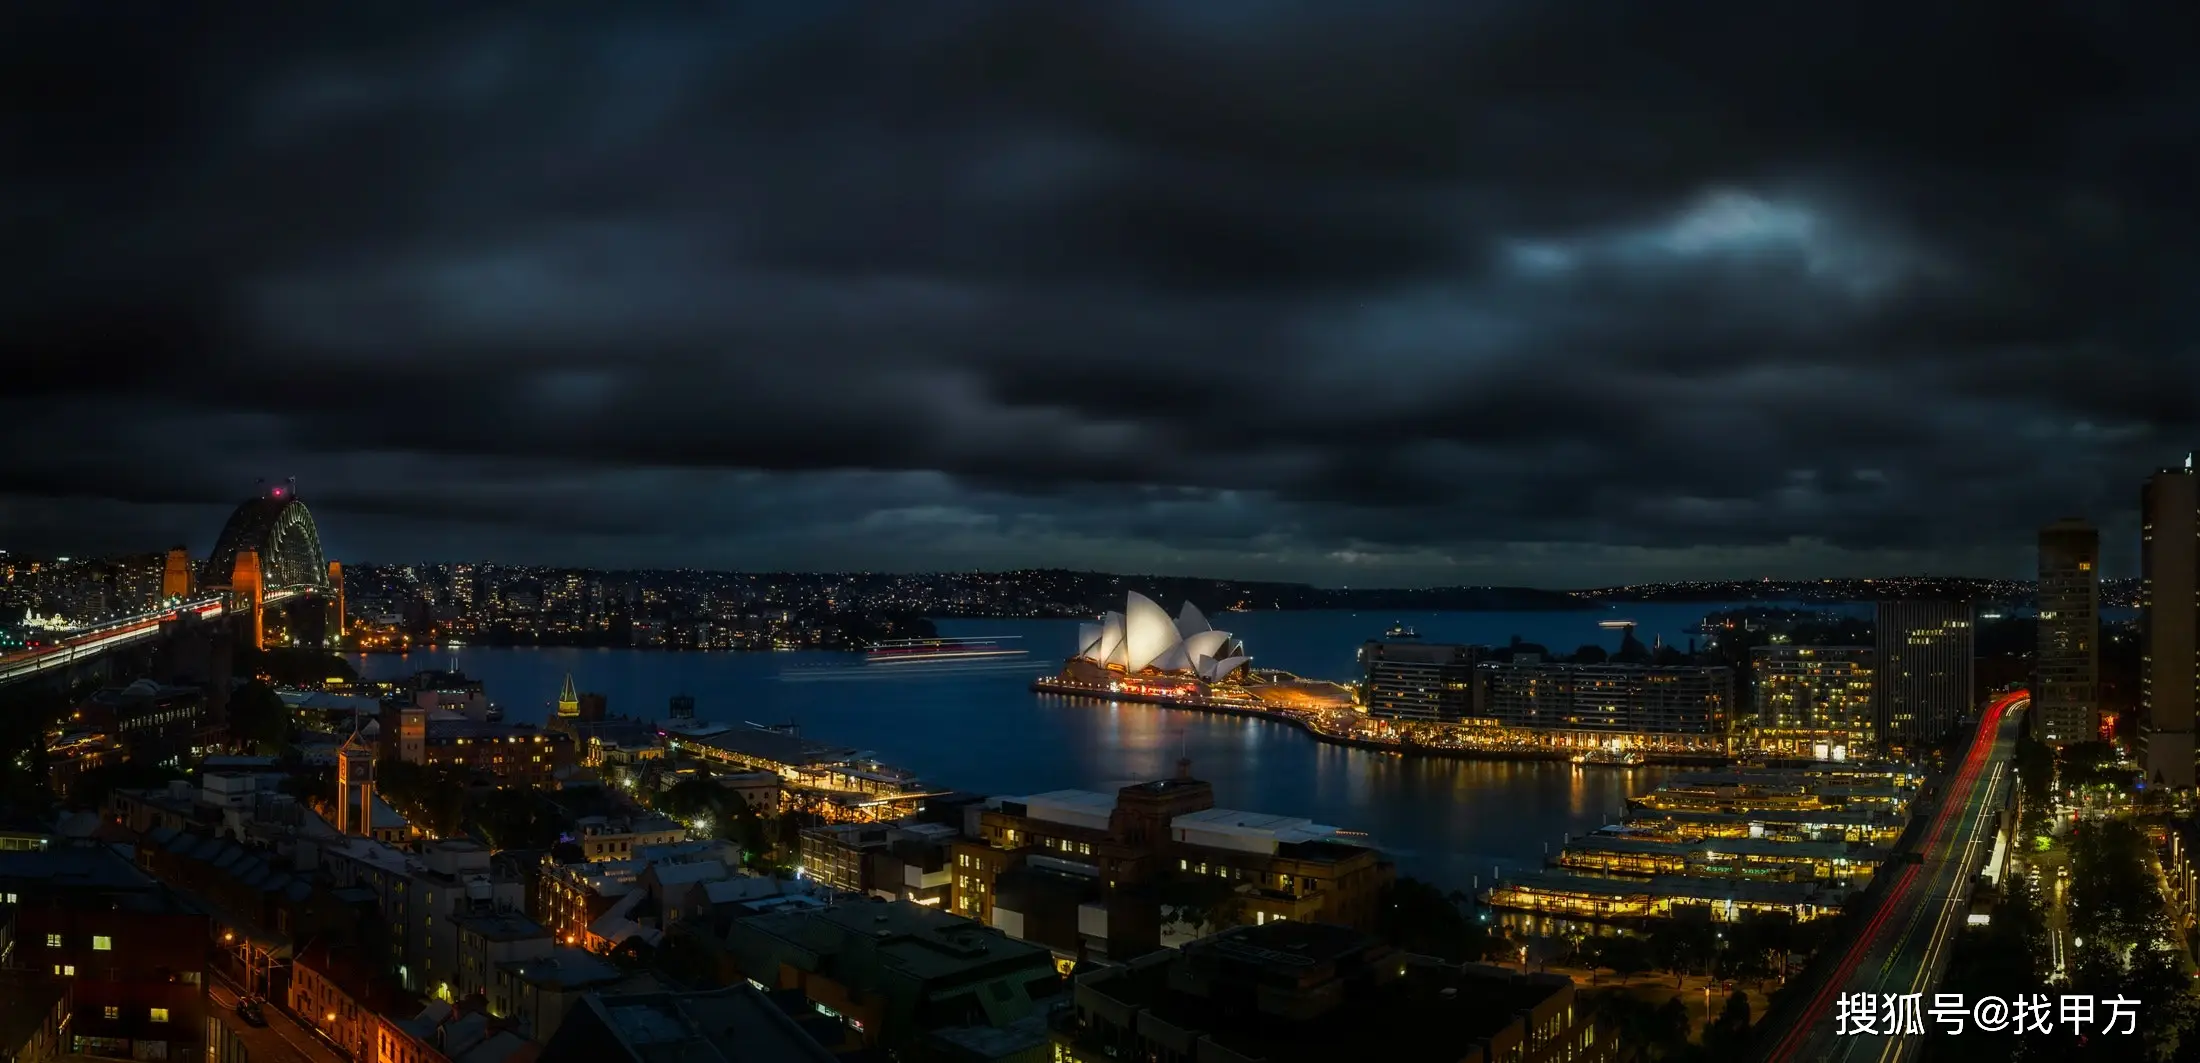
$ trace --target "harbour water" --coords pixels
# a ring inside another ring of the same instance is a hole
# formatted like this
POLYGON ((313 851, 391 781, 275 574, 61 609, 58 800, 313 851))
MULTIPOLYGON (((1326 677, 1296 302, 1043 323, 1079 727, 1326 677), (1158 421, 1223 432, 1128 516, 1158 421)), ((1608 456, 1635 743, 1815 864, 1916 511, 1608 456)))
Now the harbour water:
MULTIPOLYGON (((568 672, 580 690, 604 693, 611 713, 660 719, 675 693, 695 696, 697 718, 724 722, 799 723, 805 735, 871 752, 936 786, 1002 795, 1110 785, 1165 776, 1184 755, 1227 807, 1298 816, 1369 834, 1410 873, 1459 890, 1490 881, 1493 868, 1537 867, 1547 846, 1609 822, 1628 794, 1655 787, 1671 769, 1404 758, 1328 745, 1287 724, 1133 704, 1107 704, 1032 694, 1027 684, 1072 651, 1075 620, 958 620, 939 623, 942 635, 1019 637, 1029 658, 917 667, 867 667, 855 655, 803 652, 758 653, 479 647, 354 658, 368 677, 395 677, 457 661, 516 722, 541 722, 568 672)), ((1620 636, 1599 621, 1633 619, 1639 640, 1685 644, 1696 624, 1718 605, 1685 604, 1573 612, 1390 614, 1327 612, 1262 612, 1215 615, 1214 624, 1241 637, 1258 664, 1317 678, 1351 679, 1359 644, 1401 621, 1426 640, 1505 644, 1514 636, 1563 654, 1590 642, 1615 649, 1620 636)))

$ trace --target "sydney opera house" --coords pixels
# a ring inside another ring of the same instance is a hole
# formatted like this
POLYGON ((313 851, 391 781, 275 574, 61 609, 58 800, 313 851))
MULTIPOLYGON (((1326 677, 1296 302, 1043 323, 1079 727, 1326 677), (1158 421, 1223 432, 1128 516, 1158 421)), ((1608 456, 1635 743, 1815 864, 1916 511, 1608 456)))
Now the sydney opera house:
POLYGON ((1160 605, 1138 593, 1130 592, 1123 612, 1107 612, 1099 622, 1081 625, 1078 651, 1065 665, 1063 678, 1087 681, 1143 677, 1159 681, 1177 680, 1206 685, 1242 676, 1251 660, 1229 632, 1214 629, 1196 607, 1187 602, 1174 620, 1160 605))

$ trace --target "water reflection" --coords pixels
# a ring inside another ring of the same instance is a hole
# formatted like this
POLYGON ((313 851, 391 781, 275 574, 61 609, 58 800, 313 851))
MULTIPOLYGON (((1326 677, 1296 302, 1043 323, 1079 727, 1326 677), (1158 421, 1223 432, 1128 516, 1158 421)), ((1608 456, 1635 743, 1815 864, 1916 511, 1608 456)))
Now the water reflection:
MULTIPOLYGON (((1188 756, 1224 806, 1303 817, 1368 834, 1396 856, 1406 871, 1464 889, 1478 876, 1486 885, 1493 867, 1534 866, 1545 844, 1608 822, 1629 793, 1654 787, 1668 772, 1652 768, 1581 767, 1552 762, 1486 762, 1409 758, 1327 745, 1284 723, 1030 694, 1031 672, 940 675, 904 682, 780 682, 784 670, 840 665, 839 655, 468 648, 458 663, 483 681, 514 722, 541 721, 564 673, 572 672, 580 689, 605 693, 612 713, 661 718, 672 694, 692 694, 703 720, 799 723, 806 734, 872 752, 935 785, 1005 795, 1097 786, 1170 775, 1179 756, 1188 756)), ((449 654, 365 657, 368 675, 395 676, 449 664, 449 654)), ((1273 642, 1321 651, 1370 633, 1339 627, 1323 635, 1302 616, 1307 629, 1273 642)), ((1029 635, 1034 646, 1072 639, 1073 626, 1030 621, 1020 626, 976 625, 1029 635)))

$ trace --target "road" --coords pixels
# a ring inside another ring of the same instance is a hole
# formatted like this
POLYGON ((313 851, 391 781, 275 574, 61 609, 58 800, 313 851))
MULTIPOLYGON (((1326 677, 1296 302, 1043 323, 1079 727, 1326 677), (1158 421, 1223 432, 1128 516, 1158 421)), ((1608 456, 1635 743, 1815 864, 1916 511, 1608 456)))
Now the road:
POLYGON ((2010 769, 2027 696, 2021 692, 2001 697, 1987 707, 1966 758, 1945 782, 1941 802, 1918 844, 1923 863, 1890 865, 1880 873, 1898 876, 1852 944, 1839 958, 1795 1022, 1771 1045, 1771 1063, 1824 1060, 1851 1063, 1895 1063, 1915 1056, 1923 1039, 1939 1029, 1930 1016, 1931 996, 1946 968, 1950 947, 1968 922, 1972 879, 1992 850, 2000 810, 2007 806, 2015 779, 2010 769), (1924 994, 1921 1011, 1925 1034, 1896 1036, 1836 1036, 1836 1000, 1843 992, 1880 994, 1924 994))
POLYGON ((66 635, 53 646, 0 656, 0 684, 29 677, 47 670, 94 657, 120 646, 158 635, 162 623, 184 613, 193 613, 206 620, 222 615, 223 601, 217 597, 185 602, 127 618, 107 622, 98 627, 66 635))
POLYGON ((269 1025, 263 1028, 250 1025, 235 1013, 239 997, 238 988, 224 976, 217 975, 208 987, 213 1017, 246 1046, 248 1063, 346 1063, 345 1057, 289 1016, 271 1004, 263 1004, 262 1011, 269 1025))

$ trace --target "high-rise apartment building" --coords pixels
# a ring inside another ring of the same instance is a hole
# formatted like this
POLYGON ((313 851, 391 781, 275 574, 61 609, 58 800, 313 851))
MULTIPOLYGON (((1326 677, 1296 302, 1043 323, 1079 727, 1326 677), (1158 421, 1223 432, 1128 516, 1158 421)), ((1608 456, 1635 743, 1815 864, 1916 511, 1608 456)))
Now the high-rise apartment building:
POLYGON ((1877 707, 1875 721, 1884 750, 1916 753, 1947 734, 1974 705, 1974 612, 1968 603, 1937 601, 1891 601, 1878 603, 1875 622, 1877 707))
POLYGON ((2038 628, 2032 700, 2034 734, 2043 742, 2057 746, 2093 740, 2099 728, 2099 530, 2082 520, 2070 519, 2051 524, 2041 530, 2038 543, 2038 628))
POLYGON ((1481 652, 1477 646, 1408 641, 1368 641, 1360 651, 1363 674, 1365 706, 1370 715, 1411 721, 1434 722, 1456 722, 1472 711, 1475 668, 1481 652))
POLYGON ((1840 760, 1870 756, 1877 742, 1874 714, 1873 652, 1870 648, 1781 644, 1753 648, 1754 700, 1759 748, 1768 753, 1840 760))
POLYGON ((2156 784, 2186 789, 2195 785, 2194 729, 2196 688, 2200 682, 2200 567, 2200 476, 2189 453, 2182 466, 2162 469, 2149 479, 2142 492, 2141 596, 2143 653, 2141 689, 2144 750, 2141 758, 2149 779, 2156 784))

